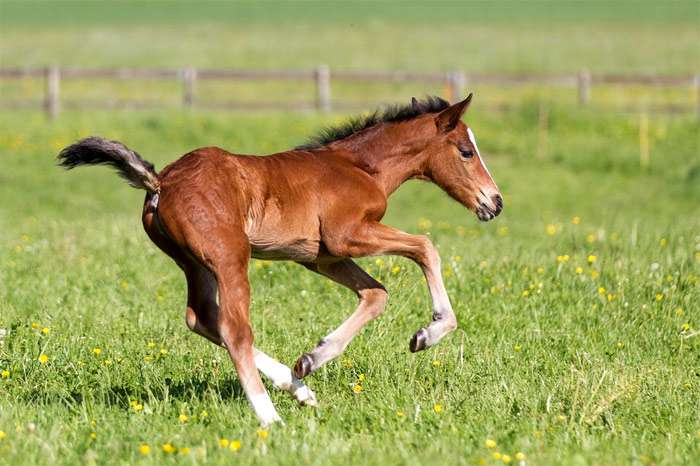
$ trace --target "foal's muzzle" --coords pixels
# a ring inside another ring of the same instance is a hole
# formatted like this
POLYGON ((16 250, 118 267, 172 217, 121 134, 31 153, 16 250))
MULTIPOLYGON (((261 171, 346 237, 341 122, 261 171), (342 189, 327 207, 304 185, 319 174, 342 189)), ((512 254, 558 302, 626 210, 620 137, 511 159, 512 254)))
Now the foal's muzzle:
POLYGON ((503 208, 503 197, 499 194, 495 194, 490 197, 490 199, 480 196, 479 204, 476 210, 477 217, 482 221, 489 221, 499 215, 503 208))

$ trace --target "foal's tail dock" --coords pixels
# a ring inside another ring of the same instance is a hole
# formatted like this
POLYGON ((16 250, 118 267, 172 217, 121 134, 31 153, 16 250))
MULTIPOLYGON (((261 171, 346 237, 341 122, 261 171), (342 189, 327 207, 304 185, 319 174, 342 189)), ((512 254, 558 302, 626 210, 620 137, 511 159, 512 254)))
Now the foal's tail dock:
POLYGON ((132 187, 145 190, 151 193, 158 193, 160 189, 160 183, 153 164, 145 160, 136 152, 128 148, 120 142, 112 141, 97 137, 88 137, 62 150, 58 156, 59 165, 67 169, 71 169, 83 165, 108 165, 116 169, 119 175, 129 183, 132 187))

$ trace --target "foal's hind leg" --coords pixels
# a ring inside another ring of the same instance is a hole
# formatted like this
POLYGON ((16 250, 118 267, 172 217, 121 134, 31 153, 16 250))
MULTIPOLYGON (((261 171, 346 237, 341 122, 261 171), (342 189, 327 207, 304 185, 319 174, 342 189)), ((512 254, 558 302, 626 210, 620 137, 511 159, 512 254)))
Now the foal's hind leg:
POLYGON ((308 268, 321 274, 355 291, 359 298, 360 302, 354 313, 334 331, 322 339, 313 350, 302 355, 297 361, 294 368, 294 375, 300 379, 316 370, 324 364, 340 355, 345 349, 355 335, 370 321, 383 312, 387 298, 386 289, 351 260, 347 259, 342 261, 329 264, 303 264, 308 268))
MULTIPOLYGON (((218 329, 218 321, 219 307, 216 301, 217 286, 216 277, 204 267, 198 264, 188 268, 186 274, 188 287, 187 324, 190 329, 218 345, 224 345, 218 329)), ((311 406, 317 406, 316 394, 301 381, 292 375, 291 369, 256 348, 253 348, 256 368, 268 378, 276 388, 289 392, 300 404, 311 406)))

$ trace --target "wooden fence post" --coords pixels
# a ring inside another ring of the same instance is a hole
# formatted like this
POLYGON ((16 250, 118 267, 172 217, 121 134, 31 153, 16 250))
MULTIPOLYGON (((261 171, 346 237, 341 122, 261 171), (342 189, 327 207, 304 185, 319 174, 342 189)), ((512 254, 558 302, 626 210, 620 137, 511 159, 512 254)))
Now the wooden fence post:
POLYGON ((584 106, 590 103, 591 95, 591 76, 589 71, 584 69, 578 75, 578 97, 579 105, 584 106))
POLYGON ((44 105, 45 111, 49 119, 55 119, 60 111, 59 105, 60 83, 60 69, 54 65, 46 68, 45 72, 46 80, 46 92, 44 105))
POLYGON ((183 90, 183 105, 185 108, 189 108, 193 107, 195 98, 196 87, 197 77, 197 70, 194 68, 186 68, 182 70, 183 90))
POLYGON ((461 100, 465 88, 466 82, 465 74, 460 71, 452 71, 447 73, 446 79, 447 81, 447 100, 451 103, 455 103, 461 100))
POLYGON ((326 113, 331 111, 331 99, 330 76, 330 71, 328 65, 319 65, 315 71, 316 95, 316 106, 317 110, 326 113))

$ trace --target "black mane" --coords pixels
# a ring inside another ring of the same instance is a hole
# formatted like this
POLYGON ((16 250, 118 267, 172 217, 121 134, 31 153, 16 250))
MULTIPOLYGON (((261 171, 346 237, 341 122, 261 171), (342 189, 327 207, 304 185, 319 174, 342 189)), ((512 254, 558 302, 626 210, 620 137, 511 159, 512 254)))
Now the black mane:
POLYGON ((311 137, 306 143, 295 148, 298 150, 305 150, 316 149, 331 143, 345 138, 360 131, 380 123, 389 122, 398 122, 408 120, 427 113, 432 113, 439 112, 449 107, 450 104, 445 100, 436 96, 428 96, 416 106, 411 103, 404 105, 392 105, 388 106, 382 110, 376 110, 371 114, 363 116, 356 116, 339 125, 327 127, 320 130, 316 135, 311 137))

